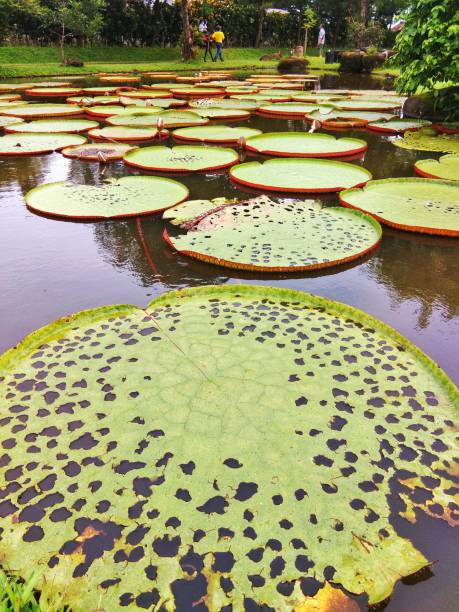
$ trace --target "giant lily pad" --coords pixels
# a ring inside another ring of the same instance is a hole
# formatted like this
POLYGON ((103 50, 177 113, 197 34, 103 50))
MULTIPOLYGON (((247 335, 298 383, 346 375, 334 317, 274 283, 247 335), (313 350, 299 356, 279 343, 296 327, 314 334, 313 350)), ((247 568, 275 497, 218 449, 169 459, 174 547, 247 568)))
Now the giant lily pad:
POLYGON ((230 172, 231 178, 237 183, 247 186, 271 191, 305 193, 310 192, 334 192, 351 187, 363 185, 372 178, 371 172, 354 164, 322 159, 308 159, 286 158, 284 159, 271 159, 262 164, 258 162, 252 162, 240 164, 232 168, 230 172))
POLYGON ((120 95, 128 98, 139 99, 169 98, 170 96, 169 91, 145 91, 137 90, 135 91, 125 91, 127 92, 119 91, 120 95))
POLYGON ((401 178, 372 181, 362 189, 351 189, 340 193, 340 200, 343 205, 358 209, 371 215, 386 224, 404 230, 433 234, 459 236, 459 184, 452 181, 442 181, 433 179, 413 178, 401 178))
POLYGON ((49 153, 67 147, 81 144, 86 142, 86 138, 77 134, 69 134, 35 133, 31 134, 23 133, 17 134, 8 134, 0 138, 0 156, 18 156, 49 153))
POLYGON ((367 110, 372 111, 389 111, 400 107, 401 105, 398 100, 384 100, 356 99, 350 100, 340 100, 329 103, 334 107, 341 110, 363 111, 367 110))
POLYGON ((206 108, 210 107, 215 108, 229 109, 250 111, 258 109, 260 105, 256 101, 248 100, 240 100, 232 98, 230 99, 208 99, 204 98, 202 99, 190 100, 189 105, 192 108, 206 108))
POLYGON ((26 95, 30 97, 64 97, 76 95, 82 91, 81 88, 75 87, 34 87, 34 88, 26 90, 26 95))
POLYGON ((230 126, 213 126, 189 127, 175 130, 173 133, 174 138, 178 140, 191 141, 197 141, 215 143, 232 143, 237 142, 241 138, 249 138, 261 134, 261 130, 244 127, 231 127, 230 126))
POLYGON ((442 155, 438 160, 430 159, 418 160, 415 164, 415 172, 424 177, 431 178, 435 178, 447 180, 454 180, 459 181, 459 154, 442 155))
POLYGON ((398 580, 429 565, 428 559, 394 527, 391 512, 416 519, 415 511, 454 523, 457 390, 438 367, 397 332, 359 310, 318 297, 290 290, 235 285, 192 289, 166 294, 143 309, 127 305, 99 308, 61 319, 34 333, 0 359, 0 377, 8 392, 2 401, 3 455, 0 469, 5 484, 0 509, 2 566, 25 578, 37 571, 37 585, 46 600, 53 593, 73 610, 117 610, 122 607, 178 609, 175 596, 193 577, 210 610, 244 609, 246 598, 277 610, 306 609, 300 581, 306 578, 337 584, 354 594, 367 593, 370 605, 388 598, 398 580))
POLYGON ((1 129, 14 124, 22 123, 25 121, 24 120, 20 118, 4 116, 0 116, 0 129, 1 129))
POLYGON ((211 88, 205 88, 201 87, 199 88, 173 88, 170 90, 172 94, 183 97, 188 98, 197 97, 201 98, 208 97, 215 97, 224 96, 225 92, 221 89, 211 88))
POLYGON ((91 87, 85 88, 82 90, 84 94, 94 95, 115 94, 119 89, 119 87, 115 86, 98 86, 94 87, 91 87))
POLYGON ((70 120, 39 120, 26 123, 25 122, 17 123, 7 127, 5 131, 12 133, 18 132, 25 133, 74 133, 83 132, 99 126, 98 122, 82 119, 72 119, 70 120))
POLYGON ((444 122, 434 124, 433 126, 434 128, 442 133, 451 134, 459 134, 459 121, 453 122, 448 122, 444 121, 444 122))
POLYGON ((73 96, 66 99, 66 102, 72 104, 76 104, 87 107, 89 106, 108 105, 117 105, 119 102, 119 96, 99 96, 81 95, 79 96, 73 96))
POLYGON ((216 147, 196 146, 177 146, 172 148, 155 146, 153 147, 147 147, 130 152, 124 158, 125 163, 129 165, 148 170, 170 172, 189 172, 221 169, 232 165, 238 161, 238 155, 233 149, 216 147))
POLYGON ((236 121, 244 120, 250 118, 250 111, 239 109, 222 108, 214 107, 210 107, 206 108, 193 108, 193 112, 197 114, 202 117, 212 119, 220 119, 236 121))
POLYGON ((290 96, 286 95, 271 96, 267 96, 260 94, 237 94, 235 95, 231 95, 230 99, 245 101, 252 101, 257 102, 259 107, 263 105, 268 105, 271 103, 286 103, 290 100, 290 96))
POLYGON ((145 113, 143 110, 130 113, 124 113, 110 117, 107 121, 110 125, 141 126, 146 126, 157 125, 159 118, 166 128, 191 126, 196 125, 205 125, 209 123, 209 119, 201 117, 196 112, 186 111, 174 111, 176 110, 162 111, 159 109, 160 112, 155 114, 151 113, 145 113))
POLYGON ((426 120, 410 119, 393 119, 388 121, 377 121, 368 123, 366 127, 371 130, 380 132, 393 134, 398 133, 403 133, 409 130, 417 130, 431 125, 431 122, 426 120))
POLYGON ((305 114, 317 110, 317 105, 308 104, 304 104, 296 102, 285 102, 283 103, 278 103, 269 105, 261 106, 258 112, 269 115, 277 115, 281 116, 285 115, 299 117, 304 117, 305 114))
POLYGON ((409 131, 405 132, 403 138, 397 138, 392 141, 397 147, 409 149, 450 153, 459 153, 459 134, 453 134, 439 133, 435 130, 431 128, 422 128, 421 130, 415 131, 409 131))
POLYGON ((96 161, 102 163, 124 159, 123 158, 125 154, 137 148, 136 146, 125 144, 102 142, 98 144, 97 143, 83 144, 79 146, 71 146, 61 151, 64 156, 72 159, 76 159, 84 161, 96 161))
POLYGON ((65 104, 31 104, 2 110, 2 114, 10 116, 14 116, 27 119, 68 116, 83 114, 85 110, 75 105, 65 104))
POLYGON ((306 114, 306 117, 309 121, 318 120, 325 126, 330 125, 330 127, 342 127, 365 126, 370 122, 383 121, 394 119, 395 115, 386 113, 366 111, 341 111, 322 105, 319 109, 306 114))
MULTIPOLYGON (((92 138, 96 140, 132 141, 150 140, 157 137, 159 133, 155 127, 144 127, 108 126, 103 128, 90 130, 89 135, 92 138)), ((168 136, 168 132, 166 131, 161 132, 161 136, 166 137, 168 136)))
POLYGON ((237 199, 232 200, 222 197, 221 197, 210 200, 188 200, 166 210, 163 214, 162 218, 167 219, 174 225, 181 225, 189 221, 193 221, 199 216, 221 206, 226 205, 230 202, 237 202, 237 199))
POLYGON ((315 133, 285 132, 274 132, 272 133, 265 133, 258 136, 252 137, 247 141, 247 149, 259 153, 287 157, 332 157, 361 154, 367 149, 367 143, 363 140, 352 138, 336 138, 332 135, 315 133))
POLYGON ((11 94, 0 94, 0 101, 3 102, 8 102, 21 100, 21 95, 17 94, 13 94, 9 93, 11 94))
POLYGON ((73 183, 59 182, 41 185, 26 193, 25 200, 28 207, 38 212, 60 217, 93 219, 127 217, 155 213, 175 205, 188 197, 188 189, 180 183, 169 179, 149 176, 129 176, 116 179, 110 179, 101 186, 77 185, 73 183))
POLYGON ((124 112, 124 107, 118 104, 108 104, 106 105, 98 105, 86 107, 85 110, 88 115, 98 118, 104 119, 124 112))
POLYGON ((323 208, 313 201, 279 204, 263 196, 252 200, 223 205, 197 216, 196 220, 187 223, 186 228, 191 230, 185 235, 170 237, 166 231, 164 237, 177 251, 195 258, 226 267, 267 272, 291 272, 324 268, 353 260, 367 253, 377 245, 381 236, 381 227, 370 217, 357 212, 352 215, 342 214, 343 208, 323 208))

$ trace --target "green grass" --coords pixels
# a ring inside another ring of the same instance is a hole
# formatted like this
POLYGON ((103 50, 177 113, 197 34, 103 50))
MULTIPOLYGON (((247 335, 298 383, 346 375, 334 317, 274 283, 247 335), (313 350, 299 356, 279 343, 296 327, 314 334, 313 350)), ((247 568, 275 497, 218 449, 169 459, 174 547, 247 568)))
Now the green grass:
POLYGON ((60 600, 52 602, 47 599, 44 595, 37 592, 35 587, 40 573, 33 573, 26 582, 12 575, 8 575, 4 571, 0 569, 0 612, 65 612, 69 610, 66 606, 63 606, 60 600))
MULTIPOLYGON (((80 48, 68 47, 67 56, 82 59, 86 64, 80 68, 60 66, 59 50, 54 47, 0 47, 0 78, 35 77, 87 74, 101 72, 114 72, 138 70, 162 71, 167 70, 180 71, 206 69, 253 69, 267 68, 271 70, 276 68, 277 61, 260 62, 259 58, 265 54, 275 53, 275 49, 261 49, 233 48, 224 50, 225 62, 216 64, 209 61, 205 64, 202 60, 203 52, 200 58, 185 63, 181 59, 179 49, 147 48, 119 48, 115 47, 97 48, 80 48)), ((313 56, 309 58, 311 70, 336 70, 339 64, 325 65, 323 58, 313 56)), ((284 55, 288 54, 283 50, 284 55)))

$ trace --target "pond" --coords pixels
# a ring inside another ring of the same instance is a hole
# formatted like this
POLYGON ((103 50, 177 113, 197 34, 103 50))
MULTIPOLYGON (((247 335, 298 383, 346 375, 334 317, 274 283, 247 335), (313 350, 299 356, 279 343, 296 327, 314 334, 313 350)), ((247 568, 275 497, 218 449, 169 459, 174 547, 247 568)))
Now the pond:
MULTIPOLYGON (((457 342, 459 335, 459 239, 427 236, 384 227, 381 245, 364 259, 323 271, 297 274, 257 274, 220 268, 176 253, 163 241, 162 234, 166 225, 159 215, 112 221, 84 222, 63 221, 34 214, 24 206, 24 194, 37 185, 62 180, 98 185, 105 179, 139 173, 120 162, 103 165, 68 159, 55 154, 0 160, 0 221, 3 237, 0 242, 1 280, 0 325, 0 352, 14 345, 28 333, 66 314, 108 304, 125 303, 143 306, 154 297, 176 288, 216 284, 249 283, 296 289, 339 301, 361 309, 393 327, 428 354, 455 382, 459 381, 457 342)), ((414 527, 394 517, 394 523, 401 534, 411 539, 429 559, 438 560, 426 573, 399 583, 385 607, 387 611, 454 612, 459 598, 459 583, 457 550, 447 524, 422 515, 414 527)), ((414 161, 424 158, 438 158, 439 154, 425 153, 395 148, 390 141, 392 137, 363 130, 347 130, 344 135, 364 139, 368 144, 368 151, 355 163, 369 169, 375 178, 412 176, 414 161)), ((190 199, 248 196, 232 182, 224 171, 173 176, 190 188, 190 199)), ((304 131, 311 127, 305 121, 280 118, 268 118, 252 114, 249 120, 238 123, 265 131, 304 131)), ((322 87, 391 89, 391 83, 369 77, 348 78, 330 74, 322 77, 322 87)), ((325 205, 337 205, 338 198, 334 195, 318 197, 325 205)))

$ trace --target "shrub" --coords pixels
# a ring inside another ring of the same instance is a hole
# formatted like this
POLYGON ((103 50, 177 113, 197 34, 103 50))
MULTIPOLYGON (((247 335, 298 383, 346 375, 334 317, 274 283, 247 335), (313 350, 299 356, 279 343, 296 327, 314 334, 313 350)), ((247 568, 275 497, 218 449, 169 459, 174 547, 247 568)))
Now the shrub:
POLYGON ((292 57, 283 59, 278 63, 277 69, 280 74, 306 74, 308 69, 309 63, 308 59, 292 57))
POLYGON ((360 48, 372 47, 376 48, 380 48, 383 44, 386 36, 386 32, 382 25, 378 22, 371 22, 367 25, 362 24, 351 17, 347 19, 346 36, 347 44, 353 48, 356 44, 360 48))

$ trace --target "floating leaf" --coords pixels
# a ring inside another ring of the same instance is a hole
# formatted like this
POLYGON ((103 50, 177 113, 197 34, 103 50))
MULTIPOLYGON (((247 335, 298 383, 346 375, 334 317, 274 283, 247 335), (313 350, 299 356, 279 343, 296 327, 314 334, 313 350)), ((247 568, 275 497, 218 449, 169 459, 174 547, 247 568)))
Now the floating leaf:
POLYGON ((82 90, 84 94, 95 95, 114 94, 120 89, 116 86, 97 86, 95 87, 91 87, 85 88, 82 90))
POLYGON ((353 189, 345 191, 340 194, 340 200, 343 205, 358 209, 371 215, 386 224, 404 230, 433 234, 459 236, 459 184, 452 181, 443 181, 431 179, 413 178, 400 178, 372 181, 362 189, 353 189))
MULTIPOLYGON (((146 127, 128 127, 122 126, 118 127, 114 126, 109 126, 99 129, 94 129, 90 130, 89 135, 92 139, 99 140, 132 141, 150 140, 158 136, 158 130, 154 127, 150 128, 146 127)), ((168 137, 168 132, 166 131, 160 133, 164 137, 168 137)))
POLYGON ((141 91, 137 90, 135 91, 120 91, 120 93, 123 97, 132 98, 137 99, 135 98, 141 99, 170 98, 170 91, 141 91))
POLYGON ((398 133, 403 133, 408 130, 417 130, 431 125, 431 122, 426 120, 408 119, 394 119, 387 121, 369 122, 366 127, 371 130, 380 132, 393 134, 398 133))
POLYGON ((450 153, 459 153, 459 134, 438 133, 433 128, 424 128, 417 131, 409 131, 405 132, 403 138, 397 138, 392 141, 397 147, 409 149, 450 153))
POLYGON ((74 134, 66 134, 38 133, 34 134, 20 133, 18 134, 8 134, 0 138, 0 156, 17 156, 38 154, 42 154, 60 150, 66 147, 81 144, 86 142, 86 138, 80 135, 74 134))
POLYGON ((148 170, 171 172, 189 172, 222 169, 234 164, 238 161, 238 155, 233 149, 217 147, 195 146, 177 146, 172 148, 155 146, 138 149, 127 154, 124 158, 125 164, 148 170))
POLYGON ((59 217, 91 219, 106 218, 116 218, 149 214, 161 211, 182 201, 188 197, 188 189, 180 183, 166 178, 147 176, 129 176, 116 179, 109 179, 102 186, 78 185, 66 182, 58 182, 41 185, 33 189, 26 194, 25 199, 27 206, 35 211, 59 217))
POLYGON ((30 97, 65 97, 69 96, 76 95, 82 92, 82 89, 77 87, 34 87, 34 88, 26 90, 26 95, 30 97))
MULTIPOLYGON (((124 107, 118 104, 116 105, 98 105, 86 107, 85 110, 88 115, 103 119, 122 113, 126 110, 124 107)), ((153 112, 161 112, 157 110, 153 112)))
POLYGON ((418 160, 415 164, 415 169, 416 173, 424 177, 459 181, 459 154, 451 154, 442 156, 438 160, 430 159, 418 160))
POLYGON ((231 95, 230 99, 245 101, 253 101, 257 103, 260 108, 263 105, 268 105, 271 103, 278 103, 287 102, 290 98, 288 95, 270 96, 259 94, 239 94, 235 95, 231 95))
POLYGON ((156 114, 152 113, 146 113, 142 111, 121 114, 111 117, 106 121, 111 125, 146 126, 157 125, 159 117, 166 128, 197 125, 206 125, 210 120, 201 117, 194 112, 188 111, 177 111, 173 110, 167 111, 161 111, 156 114))
POLYGON ((15 125, 13 124, 23 123, 24 120, 20 118, 4 116, 0 116, 0 128, 4 128, 6 126, 15 125))
POLYGON ((167 219, 174 225, 180 225, 188 221, 191 221, 197 217, 207 212, 220 206, 228 204, 230 201, 235 202, 238 200, 229 200, 223 197, 210 200, 189 200, 168 209, 163 213, 163 219, 167 219))
POLYGON ((207 142, 214 143, 232 143, 237 142, 241 137, 246 139, 262 133, 260 130, 244 127, 231 127, 230 126, 213 126, 189 127, 175 130, 173 133, 174 138, 178 140, 207 142))
POLYGON ((399 100, 373 100, 362 98, 364 99, 341 100, 329 103, 335 108, 341 110, 364 111, 368 110, 379 111, 388 111, 400 108, 401 105, 399 100))
MULTIPOLYGON (((135 99, 131 99, 129 102, 130 105, 135 105, 142 108, 155 108, 157 107, 165 109, 174 108, 179 107, 186 106, 187 102, 186 101, 168 97, 169 98, 156 98, 148 101, 135 99)), ((123 104, 128 104, 128 103, 123 96, 123 104)))
POLYGON ((85 144, 78 146, 72 146, 64 149, 60 152, 66 157, 86 161, 95 161, 104 163, 108 161, 122 160, 125 154, 138 148, 128 144, 120 144, 114 143, 102 142, 100 143, 95 143, 85 144))
POLYGON ((347 126, 352 127, 352 122, 364 126, 370 122, 383 121, 394 119, 395 115, 386 113, 363 111, 343 111, 335 110, 331 107, 321 106, 318 110, 307 113, 306 118, 311 121, 318 120, 325 125, 333 122, 338 127, 342 126, 345 127, 347 126))
POLYGON ((0 100, 1 102, 5 102, 16 101, 21 100, 21 95, 17 94, 0 94, 0 100))
POLYGON ((284 132, 272 132, 249 138, 246 145, 248 150, 260 153, 285 157, 331 157, 353 155, 359 154, 365 152, 367 148, 367 143, 363 140, 352 138, 336 138, 331 135, 319 133, 284 132))
POLYGON ((245 110, 239 109, 221 108, 217 108, 210 107, 206 108, 194 108, 193 111, 200 116, 211 119, 224 119, 236 121, 244 120, 250 118, 250 112, 245 110))
POLYGON ((65 102, 72 104, 77 104, 85 106, 95 105, 93 106, 102 105, 117 105, 119 102, 119 96, 99 96, 81 95, 67 98, 65 102))
POLYGON ((459 134, 459 122, 440 122, 442 123, 437 123, 432 126, 433 127, 437 130, 442 133, 453 134, 459 134))
POLYGON ((409 540, 397 534, 391 512, 430 511, 440 521, 442 509, 453 503, 456 447, 454 425, 459 397, 452 383, 428 358, 395 331, 361 311, 321 298, 290 290, 234 285, 191 289, 170 293, 152 302, 145 310, 132 306, 109 306, 66 317, 30 335, 0 359, 0 376, 8 392, 1 405, 3 456, 0 469, 5 485, 0 506, 2 566, 25 578, 38 566, 44 571, 37 586, 44 596, 57 592, 71 608, 117 610, 124 606, 177 609, 173 596, 185 581, 197 577, 213 611, 229 606, 242 611, 245 597, 278 610, 299 609, 306 601, 299 588, 285 595, 282 586, 307 577, 340 585, 353 594, 367 593, 371 605, 388 598, 398 580, 430 564, 409 540), (388 505, 408 473, 419 479, 420 496, 405 487, 405 504, 388 505), (440 508, 431 503, 431 482, 436 483, 435 499, 442 499, 440 508))
POLYGON ((305 114, 317 110, 317 105, 308 104, 304 104, 296 102, 285 102, 283 103, 278 103, 269 105, 265 105, 260 107, 258 112, 265 114, 272 115, 276 115, 283 116, 285 115, 299 117, 304 117, 305 114))
POLYGON ((320 159, 310 159, 286 158, 284 159, 273 159, 266 161, 262 164, 258 162, 251 162, 237 165, 230 170, 230 176, 235 182, 254 188, 273 191, 305 193, 310 192, 335 192, 346 188, 363 185, 373 177, 368 170, 349 163, 320 159))
POLYGON ((10 116, 14 116, 27 119, 53 117, 76 115, 84 113, 84 109, 78 107, 74 105, 66 104, 30 104, 32 105, 21 106, 9 109, 3 109, 2 114, 10 116))
POLYGON ((213 88, 206 88, 202 87, 196 88, 175 88, 175 87, 170 90, 172 94, 188 98, 189 97, 197 97, 202 98, 204 97, 223 96, 225 92, 221 89, 213 88))
POLYGON ((99 126, 98 122, 82 119, 71 119, 69 120, 38 120, 26 123, 16 123, 8 127, 6 131, 10 133, 18 132, 25 133, 74 133, 83 132, 99 126))
POLYGON ((250 100, 226 99, 205 99, 190 100, 189 105, 192 108, 209 108, 207 107, 217 108, 241 110, 251 111, 259 108, 260 104, 255 101, 250 100))
POLYGON ((200 213, 195 220, 186 223, 187 234, 170 238, 166 230, 164 237, 177 251, 195 258, 226 267, 267 272, 292 272, 324 268, 351 261, 366 254, 377 245, 381 237, 381 227, 368 216, 359 213, 348 215, 342 214, 344 209, 338 207, 322 208, 313 201, 279 204, 264 196, 252 200, 220 205, 204 213, 200 213))

